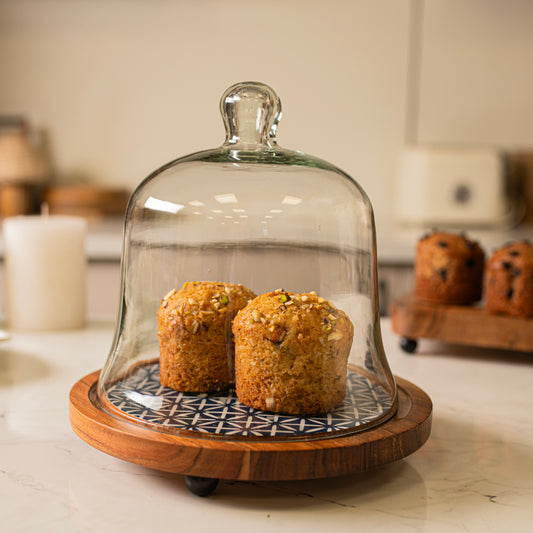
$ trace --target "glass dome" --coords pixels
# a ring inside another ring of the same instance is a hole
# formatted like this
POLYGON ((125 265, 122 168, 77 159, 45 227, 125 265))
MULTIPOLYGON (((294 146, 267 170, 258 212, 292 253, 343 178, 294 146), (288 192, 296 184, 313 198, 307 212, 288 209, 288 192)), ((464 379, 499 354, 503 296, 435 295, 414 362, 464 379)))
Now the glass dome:
POLYGON ((225 90, 220 105, 227 136, 221 147, 178 158, 150 174, 133 193, 126 213, 122 262, 121 303, 113 345, 98 382, 98 401, 106 409, 155 430, 202 438, 245 438, 310 439, 363 430, 384 422, 396 412, 396 387, 382 347, 379 316, 375 228, 371 203, 362 188, 342 170, 320 159, 280 147, 276 141, 276 131, 281 115, 280 99, 271 88, 261 83, 241 82, 225 90))

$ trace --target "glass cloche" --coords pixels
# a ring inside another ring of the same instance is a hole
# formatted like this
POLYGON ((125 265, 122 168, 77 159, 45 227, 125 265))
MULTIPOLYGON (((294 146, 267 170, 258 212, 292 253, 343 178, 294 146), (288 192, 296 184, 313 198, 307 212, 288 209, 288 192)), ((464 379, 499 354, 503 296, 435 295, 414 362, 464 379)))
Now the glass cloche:
POLYGON ((382 346, 379 316, 375 228, 371 203, 362 188, 342 170, 320 159, 277 146, 276 132, 281 115, 280 99, 268 85, 246 81, 232 86, 222 95, 220 106, 226 130, 226 139, 220 148, 198 152, 172 161, 148 176, 133 193, 126 213, 122 265, 121 305, 113 344, 97 385, 98 402, 107 410, 157 431, 201 438, 308 440, 365 430, 389 419, 397 409, 396 387, 382 346))

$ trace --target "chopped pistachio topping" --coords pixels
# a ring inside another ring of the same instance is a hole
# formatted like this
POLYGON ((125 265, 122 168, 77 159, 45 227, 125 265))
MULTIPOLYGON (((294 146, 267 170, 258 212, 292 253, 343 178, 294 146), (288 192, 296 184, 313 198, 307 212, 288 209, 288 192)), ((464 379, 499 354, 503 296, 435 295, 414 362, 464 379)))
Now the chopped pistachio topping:
POLYGON ((219 299, 220 304, 224 306, 228 304, 229 303, 229 299, 227 295, 223 294, 222 294, 219 299))
POLYGON ((276 326, 269 339, 272 342, 276 344, 281 344, 286 336, 286 330, 282 326, 276 325, 276 326))
POLYGON ((169 298, 178 291, 175 290, 177 289, 173 289, 167 293, 164 297, 163 300, 165 300, 169 298))
POLYGON ((267 410, 271 410, 275 409, 276 403, 273 397, 268 397, 266 399, 265 397, 265 402, 267 410))

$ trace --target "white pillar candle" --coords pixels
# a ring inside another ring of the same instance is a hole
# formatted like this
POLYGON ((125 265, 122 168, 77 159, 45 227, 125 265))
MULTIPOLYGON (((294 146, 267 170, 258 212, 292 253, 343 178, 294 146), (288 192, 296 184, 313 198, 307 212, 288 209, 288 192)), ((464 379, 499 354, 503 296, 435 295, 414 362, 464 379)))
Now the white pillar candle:
POLYGON ((79 328, 84 326, 86 318, 86 259, 85 242, 87 226, 86 220, 78 217, 54 215, 56 216, 19 216, 5 219, 3 223, 7 306, 7 315, 9 327, 13 329, 38 331, 79 328))

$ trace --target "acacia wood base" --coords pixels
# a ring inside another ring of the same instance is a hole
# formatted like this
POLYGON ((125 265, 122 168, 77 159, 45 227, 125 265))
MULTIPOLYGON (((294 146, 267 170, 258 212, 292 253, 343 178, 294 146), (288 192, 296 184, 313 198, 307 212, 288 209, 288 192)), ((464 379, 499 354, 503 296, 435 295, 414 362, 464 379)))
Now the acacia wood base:
POLYGON ((423 338, 435 339, 455 344, 529 352, 533 352, 533 319, 529 319, 500 315, 489 314, 483 307, 450 305, 437 304, 416 299, 412 294, 408 294, 392 303, 391 308, 391 319, 392 331, 406 339, 412 341, 423 338))
POLYGON ((70 391, 70 420, 73 429, 79 437, 95 448, 118 458, 154 469, 191 476, 221 479, 269 481, 324 478, 366 471, 402 459, 420 448, 430 436, 432 413, 432 401, 422 390, 405 380, 396 377, 398 392, 398 410, 395 416, 377 427, 354 434, 306 441, 274 442, 265 439, 258 441, 253 439, 221 440, 216 438, 186 437, 176 434, 159 432, 110 415, 98 406, 94 394, 99 372, 94 372, 76 383, 70 391))

